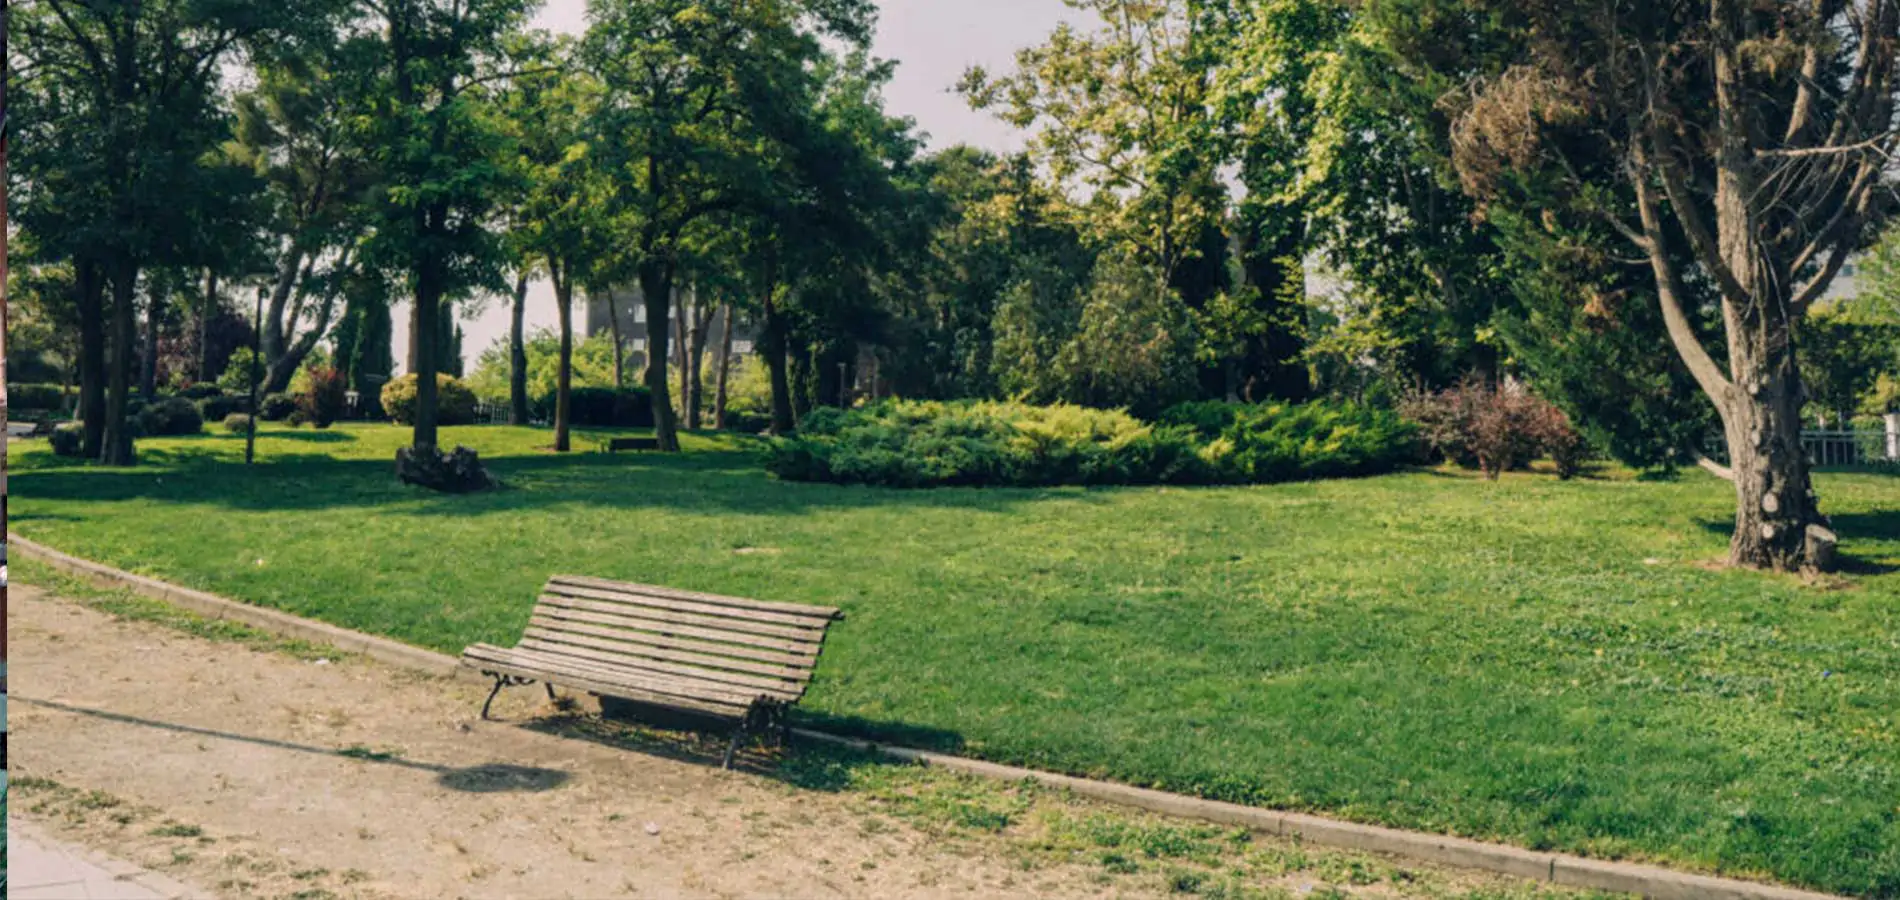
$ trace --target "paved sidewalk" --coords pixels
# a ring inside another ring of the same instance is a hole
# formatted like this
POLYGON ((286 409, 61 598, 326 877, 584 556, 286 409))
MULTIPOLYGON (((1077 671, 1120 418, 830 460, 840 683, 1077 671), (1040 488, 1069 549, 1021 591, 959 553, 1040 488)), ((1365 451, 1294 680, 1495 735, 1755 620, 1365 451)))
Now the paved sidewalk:
POLYGON ((13 814, 7 823, 8 900, 187 900, 210 900, 210 894, 93 851, 52 840, 31 823, 13 814))

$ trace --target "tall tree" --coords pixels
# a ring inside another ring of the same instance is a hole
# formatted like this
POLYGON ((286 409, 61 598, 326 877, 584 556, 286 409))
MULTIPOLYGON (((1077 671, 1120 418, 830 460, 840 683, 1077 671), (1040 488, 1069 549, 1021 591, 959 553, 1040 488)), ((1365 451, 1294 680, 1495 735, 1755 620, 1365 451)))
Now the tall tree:
MULTIPOLYGON (((1704 0, 1564 2, 1557 0, 1473 0, 1446 4, 1468 28, 1491 29, 1465 42, 1486 52, 1419 59, 1434 68, 1451 66, 1473 80, 1453 126, 1455 160, 1467 191, 1488 203, 1594 218, 1622 236, 1650 269, 1671 343, 1721 418, 1738 502, 1730 558, 1734 565, 1782 570, 1828 569, 1833 563, 1836 539, 1821 511, 1801 442, 1803 391, 1795 351, 1806 311, 1828 288, 1865 233, 1884 216, 1882 174, 1900 139, 1894 128, 1896 46, 1900 44, 1900 0, 1704 0), (1712 350, 1697 332, 1684 285, 1705 279, 1719 294, 1723 346, 1712 350), (1615 180, 1573 178, 1577 153, 1620 160, 1615 180), (1681 233, 1695 265, 1683 267, 1671 247, 1681 233)), ((1414 19, 1427 24, 1446 12, 1414 19)))
POLYGON ((504 248, 490 226, 496 203, 516 188, 517 178, 504 161, 508 137, 490 103, 493 84, 511 75, 505 44, 536 4, 530 0, 361 0, 368 15, 357 40, 371 42, 376 62, 364 69, 368 83, 347 95, 362 98, 360 138, 380 179, 373 199, 374 225, 363 249, 367 262, 401 277, 413 299, 414 366, 418 395, 412 448, 401 456, 427 471, 442 456, 438 447, 437 374, 443 367, 437 342, 419 337, 439 334, 446 300, 477 289, 500 290, 504 248))
POLYGON ((282 55, 257 67, 255 87, 235 98, 236 128, 226 153, 255 172, 266 184, 267 231, 274 254, 274 272, 261 330, 266 392, 281 392, 334 320, 344 281, 357 263, 355 241, 369 226, 363 201, 373 174, 347 118, 355 101, 343 93, 367 84, 337 70, 373 64, 368 45, 345 41, 306 54, 282 55))
POLYGON ((513 214, 515 253, 550 276, 556 299, 561 341, 560 366, 554 412, 555 452, 570 452, 573 339, 573 304, 575 292, 595 283, 606 249, 607 191, 588 128, 590 115, 601 94, 599 84, 573 64, 574 47, 569 43, 543 44, 517 53, 518 61, 534 67, 531 73, 516 78, 502 102, 516 132, 514 160, 526 188, 513 214))
POLYGON ((822 55, 821 34, 861 46, 869 43, 872 9, 864 0, 594 0, 584 54, 605 89, 595 118, 602 158, 616 187, 616 218, 642 293, 648 328, 645 385, 651 393, 658 442, 664 451, 678 451, 678 422, 667 377, 673 293, 693 233, 717 213, 754 207, 769 190, 785 129, 812 107, 809 65, 822 55))

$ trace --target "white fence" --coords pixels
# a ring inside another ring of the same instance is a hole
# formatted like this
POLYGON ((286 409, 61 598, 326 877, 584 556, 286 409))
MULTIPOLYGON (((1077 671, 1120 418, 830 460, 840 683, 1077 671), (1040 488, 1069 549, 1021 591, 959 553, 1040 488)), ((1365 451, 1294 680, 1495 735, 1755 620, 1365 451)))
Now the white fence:
MULTIPOLYGON (((1890 417, 1886 429, 1857 429, 1811 430, 1802 432, 1802 443, 1811 464, 1816 467, 1900 467, 1900 417, 1890 417)), ((1705 451, 1710 458, 1727 463, 1727 449, 1720 435, 1714 435, 1708 442, 1705 451)))

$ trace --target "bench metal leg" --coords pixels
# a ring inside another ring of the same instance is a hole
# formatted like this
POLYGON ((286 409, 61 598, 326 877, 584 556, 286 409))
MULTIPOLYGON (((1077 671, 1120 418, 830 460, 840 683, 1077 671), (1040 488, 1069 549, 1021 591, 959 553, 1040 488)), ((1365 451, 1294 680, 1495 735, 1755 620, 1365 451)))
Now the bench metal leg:
POLYGON ((550 682, 544 682, 548 699, 551 703, 557 700, 554 688, 550 682))
MULTIPOLYGON (((488 720, 492 702, 504 687, 513 686, 521 686, 534 683, 534 679, 502 674, 496 672, 483 670, 482 674, 495 678, 495 684, 483 705, 481 715, 482 720, 488 720)), ((550 683, 547 687, 551 699, 553 696, 553 689, 550 683)))
POLYGON ((490 708, 492 703, 503 687, 508 686, 508 682, 503 676, 496 676, 495 684, 483 705, 481 712, 481 718, 487 721, 490 717, 490 708))
POLYGON ((732 738, 722 760, 722 769, 729 770, 737 748, 747 735, 752 717, 748 715, 745 719, 742 719, 732 738))

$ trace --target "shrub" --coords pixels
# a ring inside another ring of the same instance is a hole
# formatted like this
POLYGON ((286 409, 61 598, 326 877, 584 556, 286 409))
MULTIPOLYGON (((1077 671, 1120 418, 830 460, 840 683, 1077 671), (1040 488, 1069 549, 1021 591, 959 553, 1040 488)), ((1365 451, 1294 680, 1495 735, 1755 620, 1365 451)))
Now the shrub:
POLYGON ((297 410, 297 398, 287 393, 275 393, 266 396, 262 401, 259 413, 259 417, 265 421, 276 422, 284 420, 297 410))
POLYGON ((15 409, 42 410, 59 410, 65 408, 66 394, 64 386, 56 384, 7 384, 7 399, 9 407, 15 409))
POLYGON ((179 395, 191 400, 200 400, 225 394, 225 390, 215 383, 206 383, 202 382, 188 385, 179 391, 179 395))
MULTIPOLYGON (((477 402, 475 395, 461 382, 445 374, 437 373, 438 403, 437 408, 438 424, 445 426, 470 424, 474 421, 477 402)), ((415 420, 417 393, 417 377, 412 373, 392 380, 383 386, 380 399, 382 407, 394 422, 404 425, 413 425, 415 420)))
POLYGON ((1556 463, 1561 478, 1574 477, 1589 454, 1588 444, 1560 409, 1516 385, 1496 387, 1469 379, 1456 387, 1434 394, 1417 394, 1403 401, 1401 415, 1418 426, 1425 443, 1444 460, 1468 468, 1479 468, 1493 481, 1505 471, 1523 468, 1540 455, 1549 454, 1556 463))
POLYGON ((83 423, 75 421, 61 424, 56 427, 49 437, 49 443, 54 454, 59 457, 78 458, 82 455, 83 434, 84 428, 83 423))
POLYGON ((241 413, 233 413, 224 418, 222 425, 226 431, 235 434, 249 434, 253 428, 253 418, 249 414, 241 413))
POLYGON ((322 429, 327 428, 343 416, 347 403, 347 383, 344 374, 332 367, 321 366, 308 369, 308 383, 306 391, 296 397, 296 407, 315 428, 322 429))
POLYGON ((913 487, 939 486, 1247 483, 1370 474, 1387 471, 1417 459, 1414 429, 1391 412, 1349 405, 1257 406, 1195 405, 1166 412, 1161 426, 1152 426, 1123 413, 1068 406, 1034 406, 1004 403, 927 403, 888 401, 849 411, 822 409, 807 415, 797 436, 772 442, 767 452, 767 469, 784 479, 913 487))
POLYGON ((234 412, 250 412, 250 398, 246 396, 220 394, 199 400, 196 405, 203 421, 221 421, 234 412))
MULTIPOLYGON (((223 374, 217 380, 217 385, 224 393, 249 395, 251 389, 254 352, 248 347, 240 347, 232 355, 223 374)), ((265 372, 261 361, 256 367, 260 376, 265 372)))
POLYGON ((181 397, 173 397, 160 400, 144 408, 137 416, 141 433, 148 436, 177 436, 196 435, 202 433, 205 420, 198 407, 189 400, 181 397))

